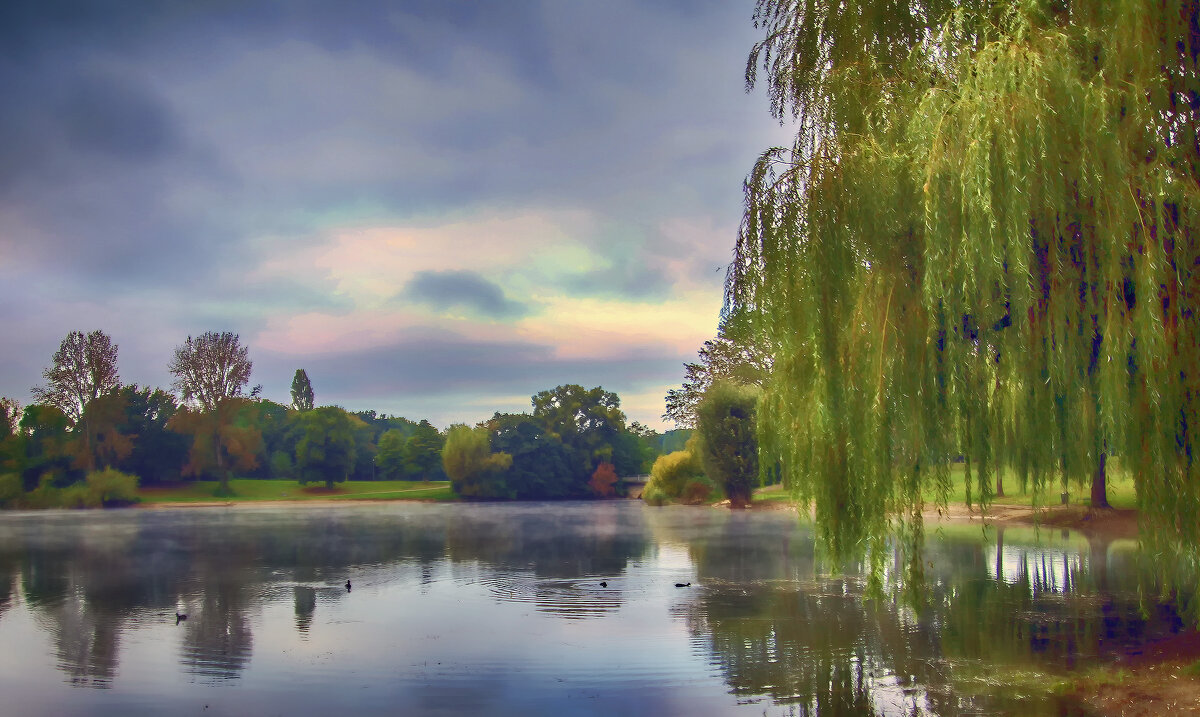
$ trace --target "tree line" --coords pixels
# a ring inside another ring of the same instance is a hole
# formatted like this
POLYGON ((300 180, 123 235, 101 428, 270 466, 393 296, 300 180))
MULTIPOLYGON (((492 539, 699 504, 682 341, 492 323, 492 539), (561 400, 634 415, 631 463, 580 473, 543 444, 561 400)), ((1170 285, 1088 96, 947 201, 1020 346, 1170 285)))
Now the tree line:
POLYGON ((627 421, 616 393, 567 384, 532 396, 532 413, 500 414, 474 426, 456 425, 442 432, 427 421, 316 404, 313 386, 304 369, 297 369, 292 381, 290 406, 263 399, 260 385, 247 389, 254 364, 237 334, 210 332, 188 338, 174 350, 168 368, 174 379, 170 390, 122 383, 118 369, 118 347, 104 331, 70 332, 43 373, 45 383, 33 388, 34 403, 23 408, 11 398, 0 398, 0 505, 99 505, 135 501, 136 487, 190 480, 216 480, 216 495, 230 495, 230 477, 289 479, 332 487, 345 480, 448 480, 462 497, 496 499, 539 499, 605 497, 617 494, 617 476, 644 472, 666 443, 678 439, 627 421))

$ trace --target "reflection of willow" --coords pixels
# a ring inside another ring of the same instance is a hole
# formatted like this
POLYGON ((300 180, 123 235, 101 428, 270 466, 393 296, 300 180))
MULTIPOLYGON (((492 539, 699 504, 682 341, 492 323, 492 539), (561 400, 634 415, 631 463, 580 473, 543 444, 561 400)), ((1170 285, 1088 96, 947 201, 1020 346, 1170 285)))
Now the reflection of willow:
POLYGON ((735 696, 768 695, 777 702, 795 704, 803 715, 875 715, 871 692, 877 661, 867 643, 877 641, 869 635, 870 621, 856 598, 833 591, 808 593, 782 589, 776 585, 748 592, 734 588, 705 590, 698 612, 688 617, 692 634, 709 635, 709 646, 735 696))
MULTIPOLYGON (((910 610, 899 600, 867 600, 862 593, 863 584, 857 579, 821 580, 814 576, 811 537, 800 529, 763 530, 764 522, 733 517, 699 519, 717 524, 681 538, 694 558, 701 590, 679 608, 696 640, 708 650, 736 696, 767 695, 779 703, 792 703, 802 714, 859 715, 908 713, 963 714, 973 710, 1028 711, 1019 694, 991 688, 1004 681, 1005 669, 1033 668, 1051 671, 1121 652, 1177 628, 1179 621, 1169 607, 1152 610, 1148 619, 1140 614, 1134 572, 1119 564, 1121 553, 1102 542, 1058 541, 1042 548, 1005 541, 1002 531, 991 545, 976 538, 933 542, 925 548, 931 563, 919 611, 910 610), (980 677, 994 685, 964 695, 964 681, 980 677)), ((902 597, 899 586, 892 585, 896 598, 902 597)))
POLYGON ((860 584, 853 579, 817 580, 812 532, 797 526, 793 515, 769 516, 714 512, 698 514, 684 526, 665 513, 649 518, 656 535, 663 541, 684 543, 694 562, 700 585, 699 600, 681 607, 693 636, 705 642, 735 696, 767 695, 778 703, 792 704, 802 715, 869 715, 912 712, 920 689, 900 682, 894 675, 915 676, 918 684, 934 681, 927 661, 929 639, 917 626, 901 625, 897 616, 863 601, 860 584))
MULTIPOLYGON (((962 543, 942 548, 979 553, 976 572, 962 571, 952 581, 941 584, 931 596, 946 656, 954 658, 986 659, 990 665, 1037 666, 1049 671, 1074 666, 1077 662, 1120 654, 1178 629, 1180 623, 1171 605, 1155 605, 1145 612, 1135 588, 1133 571, 1117 571, 1124 584, 1110 587, 1109 561, 1120 557, 1110 557, 1107 540, 1091 538, 1085 556, 1075 547, 1034 547, 1006 544, 1002 528, 994 545, 984 546, 978 543, 962 543)), ((959 557, 957 564, 969 564, 959 557)))

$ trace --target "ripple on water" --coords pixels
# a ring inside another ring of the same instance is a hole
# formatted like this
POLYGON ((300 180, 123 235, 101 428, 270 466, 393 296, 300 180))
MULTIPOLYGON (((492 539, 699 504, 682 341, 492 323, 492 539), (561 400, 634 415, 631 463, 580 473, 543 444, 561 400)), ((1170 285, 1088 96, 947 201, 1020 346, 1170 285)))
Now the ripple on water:
POLYGON ((571 578, 545 578, 519 573, 496 573, 482 577, 478 583, 488 595, 500 601, 522 604, 532 604, 540 612, 568 619, 583 619, 615 613, 622 605, 621 591, 612 586, 600 587, 601 578, 595 577, 571 578))

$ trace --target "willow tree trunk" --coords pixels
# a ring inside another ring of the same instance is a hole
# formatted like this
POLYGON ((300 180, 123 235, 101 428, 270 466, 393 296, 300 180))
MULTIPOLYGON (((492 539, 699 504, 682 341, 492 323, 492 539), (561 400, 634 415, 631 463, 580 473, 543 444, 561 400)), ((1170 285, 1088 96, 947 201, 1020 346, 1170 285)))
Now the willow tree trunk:
POLYGON ((1107 500, 1106 491, 1106 453, 1102 451, 1099 455, 1099 460, 1092 475, 1090 501, 1092 508, 1107 508, 1111 507, 1107 500))

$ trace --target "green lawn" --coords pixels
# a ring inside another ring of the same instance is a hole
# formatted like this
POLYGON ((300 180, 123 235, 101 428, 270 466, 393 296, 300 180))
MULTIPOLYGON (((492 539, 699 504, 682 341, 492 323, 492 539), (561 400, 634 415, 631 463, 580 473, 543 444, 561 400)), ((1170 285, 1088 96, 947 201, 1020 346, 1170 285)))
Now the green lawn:
POLYGON ((214 497, 217 486, 216 481, 198 481, 162 486, 140 488, 138 493, 143 503, 179 503, 216 501, 315 500, 343 499, 388 500, 402 499, 447 501, 458 499, 452 492, 448 481, 413 482, 409 481, 349 481, 335 484, 333 491, 327 491, 323 484, 311 484, 302 487, 297 481, 279 480, 235 479, 230 481, 233 497, 214 497))
MULTIPOLYGON (((1006 471, 1004 478, 1005 497, 992 499, 995 504, 1051 506, 1061 504, 1061 480, 1055 479, 1038 495, 1032 491, 1021 493, 1018 476, 1013 471, 1006 471)), ((1109 504, 1115 508, 1136 508, 1136 501, 1133 478, 1122 471, 1113 470, 1108 473, 1107 491, 1109 504)), ((964 479, 965 467, 961 464, 955 464, 950 468, 951 488, 947 502, 962 504, 966 498, 964 479)), ((1070 504, 1075 505, 1090 505, 1090 484, 1070 484, 1068 488, 1070 504)), ((936 496, 933 488, 927 488, 925 494, 926 502, 932 502, 936 496)), ((973 497, 976 501, 978 497, 973 489, 973 497)))
MULTIPOLYGON (((1041 494, 1036 495, 1031 491, 1022 494, 1016 473, 1007 472, 1004 478, 1006 495, 1002 498, 994 498, 992 503, 1002 505, 1033 505, 1048 506, 1061 504, 1061 484, 1056 480, 1041 494)), ((1136 508, 1136 498, 1133 478, 1121 471, 1113 470, 1108 474, 1108 501, 1113 508, 1136 508)), ((966 492, 963 479, 965 470, 963 464, 956 464, 951 467, 951 483, 948 504, 965 504, 966 492)), ((753 500, 759 502, 787 501, 791 499, 789 492, 777 486, 756 489, 753 500)), ((1090 505, 1090 485, 1070 485, 1070 504, 1077 505, 1090 505)), ((924 496, 927 503, 933 503, 937 496, 933 486, 926 488, 924 496)), ((978 496, 973 490, 973 500, 978 501, 978 496)))

